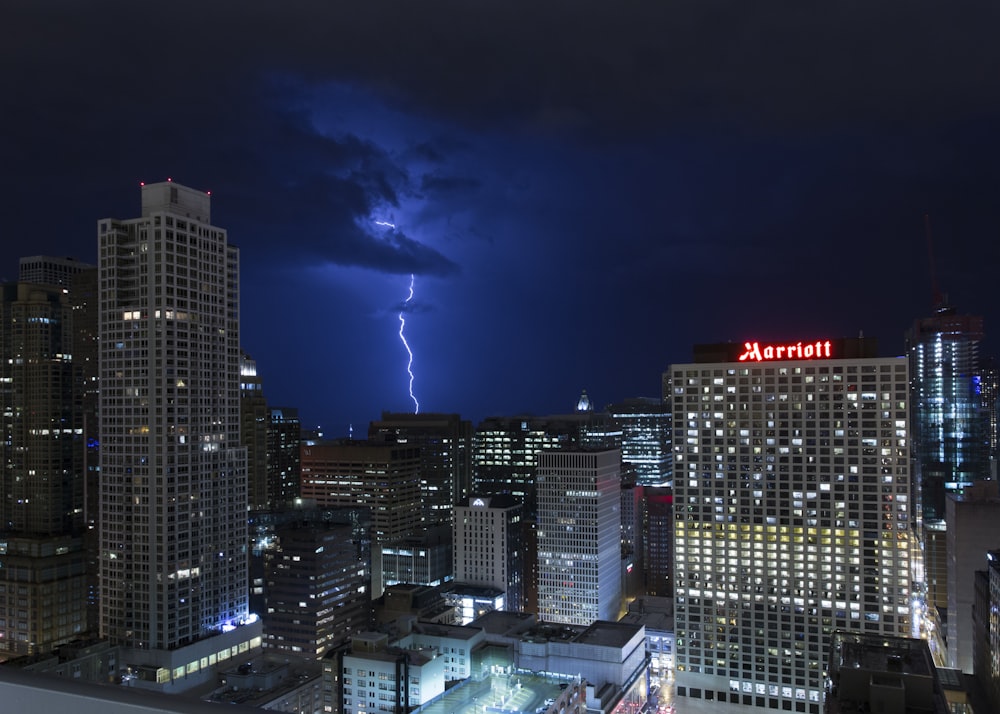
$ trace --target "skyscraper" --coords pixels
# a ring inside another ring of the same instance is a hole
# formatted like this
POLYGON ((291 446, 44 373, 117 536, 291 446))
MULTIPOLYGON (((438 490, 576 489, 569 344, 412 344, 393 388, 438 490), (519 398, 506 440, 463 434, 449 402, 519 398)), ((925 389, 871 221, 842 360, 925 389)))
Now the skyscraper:
POLYGON ((538 564, 538 615, 541 620, 587 626, 597 620, 618 620, 622 604, 620 477, 620 449, 599 451, 573 451, 553 450, 540 452, 537 472, 538 496, 537 560, 538 564))
POLYGON ((171 182, 143 186, 140 218, 99 220, 100 309, 101 557, 101 632, 115 643, 140 651, 152 682, 165 688, 177 688, 211 676, 200 660, 237 646, 244 635, 259 646, 259 625, 233 634, 235 626, 248 622, 246 450, 240 443, 239 255, 224 230, 211 224, 209 195, 171 182), (181 649, 201 639, 198 651, 181 649), (215 642, 209 636, 230 633, 215 642))
POLYGON ((940 303, 931 317, 917 320, 907 336, 911 378, 911 401, 916 479, 919 486, 923 521, 928 522, 944 519, 946 493, 958 493, 975 481, 990 477, 990 407, 984 408, 979 346, 983 336, 983 321, 981 317, 957 314, 956 309, 940 303))
POLYGON ((819 714, 823 699, 823 670, 834 629, 903 637, 911 635, 911 521, 913 516, 909 467, 908 370, 904 358, 877 358, 875 341, 845 339, 814 342, 722 344, 696 347, 694 363, 673 365, 669 371, 673 405, 677 694, 682 697, 819 714))
POLYGON ((0 655, 38 653, 73 638, 86 629, 86 605, 85 556, 82 542, 85 467, 84 456, 83 370, 72 354, 75 334, 73 308, 66 289, 55 284, 43 285, 24 282, 0 286, 0 612, 0 655))

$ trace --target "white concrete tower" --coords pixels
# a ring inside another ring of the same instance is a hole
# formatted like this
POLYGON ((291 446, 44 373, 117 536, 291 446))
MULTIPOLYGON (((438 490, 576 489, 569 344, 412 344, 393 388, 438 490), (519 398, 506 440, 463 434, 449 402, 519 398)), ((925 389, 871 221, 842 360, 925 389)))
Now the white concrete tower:
POLYGON ((142 186, 142 217, 127 220, 107 219, 98 222, 100 279, 101 633, 116 643, 139 650, 175 650, 248 620, 246 450, 240 446, 239 254, 224 230, 210 224, 210 195, 170 182, 142 186))

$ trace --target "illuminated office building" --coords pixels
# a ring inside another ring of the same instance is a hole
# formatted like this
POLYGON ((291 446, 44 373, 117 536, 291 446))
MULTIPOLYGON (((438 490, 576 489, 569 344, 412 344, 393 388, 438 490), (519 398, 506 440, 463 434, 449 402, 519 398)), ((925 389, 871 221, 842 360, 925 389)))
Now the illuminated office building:
POLYGON ((248 613, 246 449, 240 443, 239 256, 223 229, 211 225, 209 195, 169 182, 142 186, 141 217, 127 220, 105 219, 98 222, 100 286, 101 634, 131 651, 125 660, 139 672, 138 683, 169 690, 183 689, 213 678, 213 665, 260 644, 260 626, 248 613))
POLYGON ((623 594, 621 556, 621 512, 620 449, 596 451, 546 451, 539 454, 537 555, 538 569, 538 617, 543 621, 587 626, 597 620, 616 621, 621 613, 623 594))
POLYGON ((911 635, 911 521, 913 517, 909 465, 908 367, 905 358, 876 358, 874 340, 846 339, 774 345, 755 343, 696 346, 694 363, 673 365, 669 370, 674 428, 675 589, 678 696, 761 708, 820 714, 823 698, 823 673, 834 629, 903 637, 911 635))
POLYGON ((597 413, 584 408, 570 414, 538 417, 532 416, 491 417, 480 423, 473 436, 474 489, 477 494, 510 494, 525 506, 524 516, 529 520, 534 520, 536 502, 535 473, 540 453, 548 449, 621 448, 621 429, 614 424, 607 413, 597 413))
POLYGON ((302 498, 313 500, 319 508, 363 507, 371 510, 371 543, 380 545, 412 535, 420 529, 419 486, 420 453, 418 447, 363 441, 344 440, 315 443, 301 447, 302 498))
POLYGON ((672 478, 670 469, 672 462, 670 446, 671 421, 669 407, 659 399, 647 398, 632 398, 609 406, 608 411, 612 420, 622 431, 621 440, 623 475, 632 475, 638 484, 652 486, 670 485, 672 478))
POLYGON ((981 317, 957 314, 955 309, 939 304, 933 316, 917 320, 907 336, 908 353, 910 362, 913 453, 923 521, 932 522, 944 518, 946 493, 959 493, 973 482, 990 477, 990 415, 988 406, 984 408, 982 375, 979 348, 983 335, 983 321, 981 317))

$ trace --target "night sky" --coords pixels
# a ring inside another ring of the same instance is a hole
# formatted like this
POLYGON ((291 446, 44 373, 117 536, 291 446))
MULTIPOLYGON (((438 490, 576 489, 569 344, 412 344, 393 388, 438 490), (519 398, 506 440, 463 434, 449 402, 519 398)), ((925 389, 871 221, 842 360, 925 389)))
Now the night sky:
POLYGON ((328 434, 361 433, 383 410, 412 411, 398 318, 414 274, 414 298, 404 306, 420 411, 458 412, 475 422, 489 415, 569 412, 584 388, 599 407, 629 396, 659 396, 660 373, 671 363, 689 361, 693 343, 876 335, 885 356, 902 353, 904 330, 931 309, 932 283, 923 215, 930 214, 937 281, 956 308, 986 317, 987 332, 1000 331, 996 300, 1000 247, 1000 5, 992 2, 854 1, 823 3, 717 0, 568 1, 184 0, 168 3, 5 0, 0 12, 0 278, 15 280, 19 256, 50 253, 96 262, 96 220, 139 215, 139 182, 173 181, 213 192, 213 219, 242 250, 242 345, 256 359, 270 404, 299 407, 305 426, 323 424, 328 434))

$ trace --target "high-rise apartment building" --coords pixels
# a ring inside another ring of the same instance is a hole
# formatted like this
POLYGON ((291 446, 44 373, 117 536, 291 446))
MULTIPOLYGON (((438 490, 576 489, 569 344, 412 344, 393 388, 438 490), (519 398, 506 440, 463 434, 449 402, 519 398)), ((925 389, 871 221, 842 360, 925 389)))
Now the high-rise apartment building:
POLYGON ((456 506, 453 530, 454 556, 454 578, 456 583, 495 589, 504 593, 505 610, 520 611, 524 608, 524 550, 521 505, 510 495, 494 496, 471 496, 466 505, 456 506))
POLYGON ((622 432, 621 439, 623 476, 632 476, 637 484, 647 486, 659 486, 670 485, 672 478, 671 470, 672 458, 670 444, 671 422, 669 407, 659 399, 649 398, 631 398, 609 406, 608 411, 612 421, 622 432))
POLYGON ((422 518, 425 525, 452 522, 452 507, 467 498, 471 485, 472 461, 472 424, 456 414, 440 414, 430 413, 412 414, 383 412, 381 420, 370 423, 368 436, 370 440, 420 447, 421 458, 420 481, 422 518))
POLYGON ((913 453, 923 521, 930 522, 944 518, 946 493, 959 493, 973 482, 990 477, 990 411, 983 403, 982 367, 978 348, 983 337, 983 321, 981 317, 957 314, 955 309, 943 304, 936 307, 934 315, 916 321, 906 338, 910 364, 913 453))
POLYGON ((672 365, 664 380, 671 385, 674 453, 676 680, 678 697, 818 714, 823 703, 823 672, 834 629, 903 637, 911 635, 911 567, 913 507, 909 467, 908 367, 905 358, 877 358, 874 340, 846 339, 774 344, 755 343, 696 346, 694 363, 672 365))
POLYGON ((622 610, 620 449, 595 451, 546 450, 540 454, 537 473, 538 497, 537 559, 538 565, 538 617, 545 621, 586 626, 597 620, 618 620, 622 610))
POLYGON ((246 449, 240 445, 239 250, 229 243, 226 231, 211 224, 209 195, 171 182, 142 186, 141 217, 125 220, 105 219, 98 222, 100 284, 101 634, 138 653, 150 683, 168 689, 191 685, 212 676, 205 662, 221 660, 220 652, 259 642, 259 626, 235 629, 248 622, 246 449))

